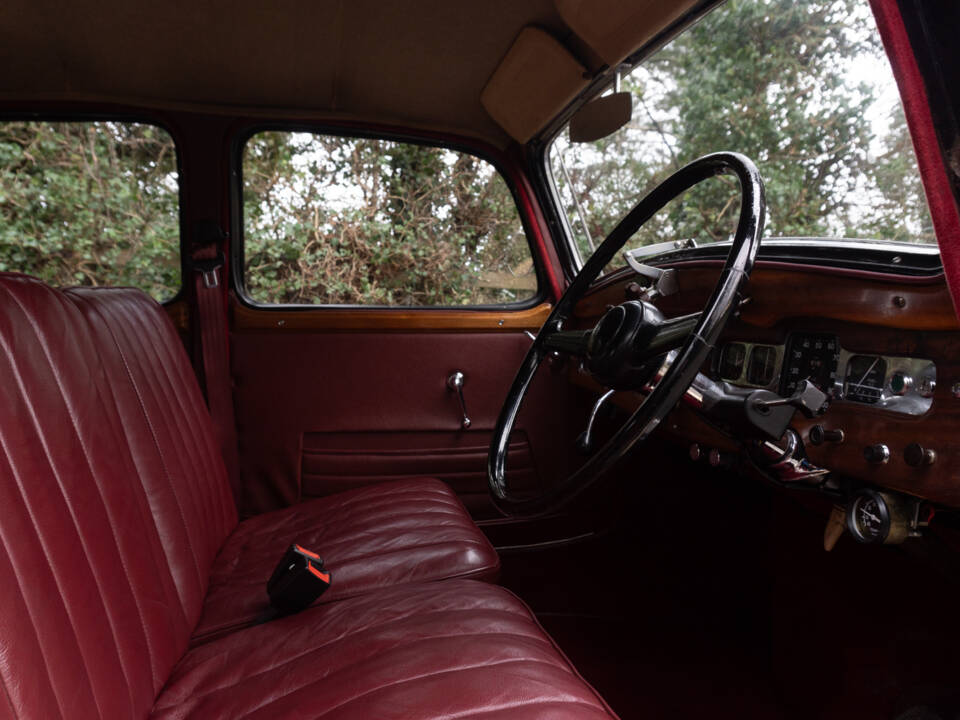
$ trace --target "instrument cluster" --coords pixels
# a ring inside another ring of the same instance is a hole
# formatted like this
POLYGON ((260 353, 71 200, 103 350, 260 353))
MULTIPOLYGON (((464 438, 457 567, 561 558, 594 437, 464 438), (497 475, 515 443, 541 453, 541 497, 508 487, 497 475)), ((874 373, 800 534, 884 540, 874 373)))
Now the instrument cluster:
POLYGON ((737 386, 763 388, 790 397, 802 380, 809 380, 833 400, 861 404, 909 415, 922 415, 930 409, 936 382, 936 368, 934 363, 927 359, 854 353, 843 348, 838 337, 831 334, 798 332, 790 335, 784 345, 776 345, 740 342, 728 342, 720 348, 715 372, 721 379, 737 386))

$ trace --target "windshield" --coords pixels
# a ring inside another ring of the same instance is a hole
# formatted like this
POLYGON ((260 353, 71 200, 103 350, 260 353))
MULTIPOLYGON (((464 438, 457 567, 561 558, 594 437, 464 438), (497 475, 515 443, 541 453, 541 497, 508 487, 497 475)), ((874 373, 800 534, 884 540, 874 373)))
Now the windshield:
MULTIPOLYGON (((896 86, 867 3, 853 0, 729 0, 623 77, 621 90, 632 93, 633 119, 613 135, 590 143, 572 143, 566 130, 552 144, 549 157, 553 177, 581 258, 585 259, 622 217, 645 194, 682 165, 702 155, 721 150, 740 151, 755 160, 767 184, 767 236, 868 239, 917 243, 936 243, 896 86)), ((735 178, 724 176, 703 182, 660 212, 639 231, 628 248, 671 240, 693 239, 698 245, 730 239, 737 216, 739 193, 735 178)))

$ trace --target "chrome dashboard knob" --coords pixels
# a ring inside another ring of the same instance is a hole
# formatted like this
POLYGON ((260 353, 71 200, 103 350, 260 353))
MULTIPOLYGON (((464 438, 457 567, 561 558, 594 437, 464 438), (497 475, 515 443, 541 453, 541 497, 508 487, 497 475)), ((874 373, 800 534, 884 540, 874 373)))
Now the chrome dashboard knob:
POLYGON ((875 443, 864 448, 864 457, 870 464, 884 464, 888 462, 890 458, 890 451, 888 446, 883 443, 875 443))
POLYGON ((936 452, 930 448, 925 448, 918 443, 912 442, 905 447, 904 452, 904 460, 906 464, 912 467, 917 468, 927 465, 932 465, 936 460, 936 452))

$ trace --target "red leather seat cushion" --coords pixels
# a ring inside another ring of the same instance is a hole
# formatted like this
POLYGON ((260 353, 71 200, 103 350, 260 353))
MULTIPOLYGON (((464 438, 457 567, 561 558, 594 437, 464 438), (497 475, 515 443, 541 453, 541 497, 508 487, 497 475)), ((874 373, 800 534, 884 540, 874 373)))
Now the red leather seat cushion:
POLYGON ((586 684, 540 627, 524 604, 502 587, 464 580, 412 585, 312 608, 302 613, 231 634, 191 650, 175 668, 151 716, 158 719, 187 718, 304 719, 403 719, 452 718, 585 720, 615 717, 600 697, 586 684))
POLYGON ((289 543, 296 542, 320 553, 333 576, 333 585, 319 600, 328 602, 406 583, 465 577, 495 582, 499 572, 499 558, 490 543, 474 523, 460 501, 443 481, 425 478, 398 481, 360 488, 244 520, 227 540, 212 569, 206 603, 194 637, 204 639, 240 625, 249 624, 266 608, 265 582, 289 543))

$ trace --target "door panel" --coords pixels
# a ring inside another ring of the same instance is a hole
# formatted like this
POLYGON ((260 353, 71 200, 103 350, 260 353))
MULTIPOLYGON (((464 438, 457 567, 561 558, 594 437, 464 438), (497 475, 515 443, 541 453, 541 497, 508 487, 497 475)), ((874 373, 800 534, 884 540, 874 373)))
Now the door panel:
MULTIPOLYGON (((495 513, 486 496, 486 447, 503 398, 531 342, 521 331, 342 332, 283 328, 274 322, 272 330, 235 327, 232 351, 245 513, 257 513, 356 485, 401 477, 431 475, 447 479, 479 518, 495 513), (472 426, 464 431, 457 396, 446 387, 447 376, 458 370, 465 374, 464 395, 472 426)), ((570 473, 570 447, 578 429, 567 426, 568 387, 563 369, 544 367, 532 386, 512 440, 509 469, 511 481, 530 488, 570 473)))
MULTIPOLYGON (((322 496, 389 479, 426 475, 444 480, 457 492, 476 519, 488 517, 491 509, 486 488, 485 468, 491 433, 486 431, 460 432, 405 431, 401 432, 358 432, 306 433, 303 438, 301 464, 301 496, 305 498, 322 496)), ((508 461, 511 473, 511 484, 519 489, 537 489, 538 481, 528 438, 524 432, 516 432, 511 439, 508 461)))

